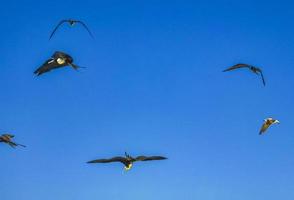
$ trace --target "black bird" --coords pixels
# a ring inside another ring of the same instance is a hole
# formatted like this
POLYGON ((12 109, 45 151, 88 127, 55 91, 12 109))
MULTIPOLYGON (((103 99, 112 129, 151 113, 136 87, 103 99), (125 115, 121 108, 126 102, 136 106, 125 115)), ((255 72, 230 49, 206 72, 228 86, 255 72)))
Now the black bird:
POLYGON ((85 23, 79 20, 67 19, 65 20, 61 20, 58 24, 54 29, 51 34, 49 40, 51 39, 57 30, 62 24, 67 23, 72 27, 76 24, 78 23, 82 25, 87 31, 92 38, 94 38, 93 34, 91 32, 85 23))
POLYGON ((131 169, 134 162, 139 161, 147 161, 158 160, 162 160, 167 159, 166 157, 158 156, 152 156, 148 157, 144 156, 140 156, 136 157, 137 158, 132 157, 126 153, 125 152, 125 157, 115 157, 108 159, 101 159, 93 160, 86 163, 105 163, 116 162, 120 162, 124 164, 125 165, 124 169, 126 170, 130 170, 131 169))
POLYGON ((2 134, 0 137, 0 142, 2 142, 7 144, 14 148, 17 146, 18 146, 27 147, 21 144, 18 144, 12 141, 12 138, 14 138, 14 135, 8 134, 2 134))
POLYGON ((258 75, 260 74, 263 82, 264 87, 265 85, 265 80, 261 69, 257 67, 255 67, 251 65, 245 64, 240 64, 242 63, 238 64, 237 64, 225 70, 222 71, 225 72, 241 68, 247 68, 249 69, 254 73, 258 75))
POLYGON ((56 51, 52 56, 52 57, 45 62, 42 66, 37 69, 34 73, 38 76, 44 73, 51 71, 51 70, 67 66, 71 66, 72 68, 76 70, 83 67, 76 66, 78 65, 73 64, 73 58, 69 55, 65 53, 58 51, 56 51))

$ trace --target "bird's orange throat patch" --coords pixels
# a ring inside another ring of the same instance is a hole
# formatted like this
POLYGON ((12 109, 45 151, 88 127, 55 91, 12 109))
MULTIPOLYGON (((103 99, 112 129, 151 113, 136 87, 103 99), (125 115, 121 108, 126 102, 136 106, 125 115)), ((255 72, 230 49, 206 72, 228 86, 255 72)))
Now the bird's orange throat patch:
POLYGON ((131 162, 129 165, 124 167, 125 170, 127 171, 131 169, 133 165, 131 162))
POLYGON ((65 63, 65 59, 61 58, 57 58, 57 63, 61 65, 65 63))

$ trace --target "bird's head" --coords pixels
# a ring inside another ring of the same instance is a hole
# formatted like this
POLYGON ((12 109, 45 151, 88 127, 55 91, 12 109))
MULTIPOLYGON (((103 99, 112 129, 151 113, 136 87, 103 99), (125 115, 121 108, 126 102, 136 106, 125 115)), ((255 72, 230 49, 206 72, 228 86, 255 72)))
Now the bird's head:
POLYGON ((259 70, 260 72, 259 68, 252 66, 250 66, 250 68, 252 71, 253 72, 256 74, 258 74, 259 70))
POLYGON ((271 117, 264 119, 265 123, 267 121, 273 121, 275 120, 271 117))
POLYGON ((274 123, 276 124, 280 124, 280 121, 279 120, 275 120, 274 123))
POLYGON ((71 26, 74 26, 76 22, 75 20, 70 20, 68 21, 71 26))

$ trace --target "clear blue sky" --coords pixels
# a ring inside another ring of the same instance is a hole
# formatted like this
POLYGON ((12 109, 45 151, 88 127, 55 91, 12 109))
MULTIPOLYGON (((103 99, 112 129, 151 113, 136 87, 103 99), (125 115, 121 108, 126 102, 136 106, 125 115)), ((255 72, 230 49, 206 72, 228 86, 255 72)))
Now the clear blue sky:
POLYGON ((15 140, 28 146, 25 150, 21 148, 13 149, 0 144, 1 164, 0 200, 133 200, 263 200, 294 200, 294 148, 293 109, 294 63, 294 4, 290 1, 157 1, 153 0, 139 1, 56 1, 12 1, 2 1, 0 9, 1 27, 0 118, 2 132, 10 132, 16 135, 15 140), (131 171, 123 173, 122 165, 117 163, 106 165, 86 165, 87 160, 122 155, 125 151, 135 156, 142 154, 168 156, 169 160, 157 162, 136 163, 131 171), (57 50, 67 52, 74 58, 76 64, 87 68, 77 72, 69 68, 60 69, 36 78, 32 72, 57 50), (49 43, 48 39, 51 31, 60 19, 71 18, 85 20, 97 39, 92 40, 83 28, 63 26, 49 43), (263 87, 260 78, 245 69, 223 74, 221 70, 239 62, 246 62, 263 68, 267 86, 263 87), (263 137, 257 135, 263 119, 271 116, 280 120, 282 124, 271 127, 263 137))

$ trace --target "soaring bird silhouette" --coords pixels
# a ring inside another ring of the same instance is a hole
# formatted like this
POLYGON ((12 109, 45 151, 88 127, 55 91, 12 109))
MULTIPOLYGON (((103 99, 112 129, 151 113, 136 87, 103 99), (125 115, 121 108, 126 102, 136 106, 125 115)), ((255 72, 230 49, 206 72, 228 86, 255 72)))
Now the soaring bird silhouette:
POLYGON ((18 144, 12 141, 12 138, 14 138, 14 135, 8 134, 2 134, 0 137, 0 142, 2 142, 7 144, 14 148, 17 146, 18 146, 27 147, 21 144, 18 144))
POLYGON ((125 157, 115 157, 108 159, 101 159, 93 160, 86 163, 105 163, 116 162, 120 162, 124 164, 124 168, 126 171, 131 169, 133 165, 134 162, 139 161, 147 161, 158 160, 162 160, 167 159, 166 157, 158 156, 149 156, 151 157, 143 156, 139 156, 135 158, 129 155, 125 152, 125 157))
POLYGON ((51 70, 67 66, 71 66, 72 68, 76 70, 83 67, 76 66, 78 65, 73 64, 73 58, 69 55, 65 53, 58 51, 56 51, 52 56, 52 57, 45 62, 42 66, 37 69, 34 73, 38 76, 44 73, 51 71, 51 70))
POLYGON ((49 38, 49 40, 51 39, 57 30, 62 24, 67 23, 72 27, 76 24, 78 23, 82 25, 87 31, 92 38, 94 38, 94 37, 90 30, 85 23, 79 20, 67 19, 65 20, 61 20, 54 29, 51 34, 49 38))
POLYGON ((257 67, 252 66, 252 65, 245 64, 239 63, 241 64, 237 64, 225 70, 222 71, 225 72, 241 68, 247 68, 249 69, 254 73, 258 75, 261 75, 262 80, 264 87, 266 83, 265 84, 265 80, 261 69, 257 67))
POLYGON ((262 135, 269 127, 270 126, 273 124, 277 124, 281 123, 277 120, 272 118, 266 118, 268 119, 264 119, 264 122, 260 130, 259 135, 262 135))

